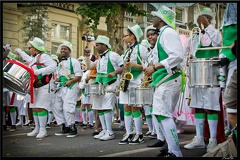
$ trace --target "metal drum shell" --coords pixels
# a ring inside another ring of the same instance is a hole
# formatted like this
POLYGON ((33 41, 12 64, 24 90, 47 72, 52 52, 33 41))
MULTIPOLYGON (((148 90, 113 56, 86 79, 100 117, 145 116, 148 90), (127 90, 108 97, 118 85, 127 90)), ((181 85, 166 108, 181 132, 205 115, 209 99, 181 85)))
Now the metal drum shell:
POLYGON ((153 97, 154 89, 149 87, 146 88, 142 87, 138 87, 136 88, 129 88, 128 100, 129 100, 128 104, 131 105, 152 105, 153 99, 153 97))
MULTIPOLYGON (((12 91, 13 92, 17 93, 24 96, 29 92, 30 86, 29 88, 30 82, 30 74, 27 70, 16 64, 14 64, 9 62, 4 66, 3 71, 3 86, 12 91)), ((19 63, 21 63, 20 61, 19 63)))
POLYGON ((207 59, 201 58, 203 59, 190 59, 189 62, 189 68, 188 66, 189 72, 189 79, 190 87, 193 88, 205 88, 216 87, 220 87, 219 81, 217 79, 219 72, 218 62, 221 60, 217 59, 207 59))
POLYGON ((104 87, 103 89, 104 86, 100 84, 91 84, 89 85, 90 84, 86 85, 85 90, 85 94, 89 95, 93 94, 98 95, 103 95, 104 93, 104 87))

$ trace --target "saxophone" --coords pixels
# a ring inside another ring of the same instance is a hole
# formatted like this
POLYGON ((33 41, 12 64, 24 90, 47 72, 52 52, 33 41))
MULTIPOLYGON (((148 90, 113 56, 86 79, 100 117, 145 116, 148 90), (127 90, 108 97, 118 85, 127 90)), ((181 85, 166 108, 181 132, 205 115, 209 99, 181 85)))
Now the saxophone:
MULTIPOLYGON (((144 73, 144 77, 142 82, 140 86, 142 87, 146 87, 144 88, 149 87, 150 83, 151 81, 152 83, 152 76, 148 76, 145 74, 144 73)), ((153 64, 152 59, 148 67, 153 66, 153 64)))
MULTIPOLYGON (((126 92, 130 81, 133 77, 133 75, 131 73, 129 68, 126 68, 125 70, 125 67, 122 73, 122 79, 120 85, 120 90, 124 92, 126 92)), ((128 55, 126 59, 126 62, 124 63, 129 62, 130 62, 131 52, 132 54, 133 49, 130 48, 130 44, 128 44, 129 51, 128 55)))

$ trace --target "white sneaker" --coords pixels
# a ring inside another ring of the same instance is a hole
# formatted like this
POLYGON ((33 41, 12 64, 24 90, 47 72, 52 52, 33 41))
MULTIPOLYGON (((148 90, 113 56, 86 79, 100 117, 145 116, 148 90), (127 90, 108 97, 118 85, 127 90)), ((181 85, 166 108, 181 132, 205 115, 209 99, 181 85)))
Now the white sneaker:
POLYGON ((109 140, 114 139, 114 134, 113 133, 109 134, 111 133, 107 133, 99 139, 102 141, 106 141, 109 140))
POLYGON ((40 128, 39 132, 36 137, 38 139, 43 138, 47 136, 47 132, 45 128, 40 128))
POLYGON ((204 148, 205 148, 205 143, 203 139, 204 138, 198 138, 195 136, 193 140, 188 144, 184 145, 184 148, 187 149, 204 148))
POLYGON ((39 130, 38 126, 37 128, 36 126, 33 131, 29 133, 27 133, 27 136, 36 136, 38 134, 39 130))
POLYGON ((209 140, 209 144, 207 146, 207 152, 208 152, 213 149, 213 148, 217 146, 217 140, 215 139, 210 138, 209 140))
POLYGON ((103 136, 105 135, 105 131, 103 129, 99 134, 94 136, 95 139, 99 139, 103 136))

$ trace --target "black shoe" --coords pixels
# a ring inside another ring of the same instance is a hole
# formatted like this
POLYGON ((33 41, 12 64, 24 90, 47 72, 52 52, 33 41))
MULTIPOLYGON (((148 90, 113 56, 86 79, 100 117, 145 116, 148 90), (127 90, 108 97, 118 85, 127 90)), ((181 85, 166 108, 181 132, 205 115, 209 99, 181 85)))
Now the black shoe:
POLYGON ((143 134, 136 134, 133 139, 129 142, 129 144, 134 145, 135 144, 139 144, 144 142, 143 134))
POLYGON ((3 130, 6 131, 7 131, 7 125, 3 125, 3 130))
POLYGON ((157 156, 158 157, 165 157, 168 153, 168 151, 164 151, 160 152, 157 156))
POLYGON ((65 124, 62 124, 61 129, 61 131, 54 134, 57 136, 68 135, 70 131, 70 128, 69 127, 65 127, 65 124))
POLYGON ((158 140, 152 144, 147 145, 147 147, 162 147, 165 143, 165 141, 158 140))
POLYGON ((70 127, 69 134, 66 136, 69 138, 76 137, 77 135, 77 129, 75 125, 75 124, 71 126, 70 127))
POLYGON ((30 121, 22 126, 29 126, 34 122, 32 120, 28 120, 30 121))
POLYGON ((168 145, 166 141, 165 141, 164 145, 162 147, 161 146, 159 151, 161 152, 164 151, 168 151, 168 145))
POLYGON ((163 157, 176 157, 176 155, 172 153, 168 153, 163 157))
POLYGON ((92 136, 98 135, 100 132, 98 131, 94 131, 92 134, 92 136))
POLYGON ((133 134, 128 134, 130 135, 126 134, 125 135, 123 138, 119 143, 120 145, 127 144, 133 139, 133 134))
POLYGON ((15 132, 16 130, 16 125, 13 125, 11 126, 9 131, 11 132, 15 132))
POLYGON ((95 127, 93 125, 89 124, 88 123, 87 128, 93 129, 95 127))

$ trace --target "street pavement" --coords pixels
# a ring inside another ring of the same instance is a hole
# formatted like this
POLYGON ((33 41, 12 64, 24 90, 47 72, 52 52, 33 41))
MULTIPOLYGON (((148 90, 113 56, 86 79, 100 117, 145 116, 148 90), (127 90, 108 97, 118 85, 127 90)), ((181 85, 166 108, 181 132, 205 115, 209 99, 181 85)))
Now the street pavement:
MULTIPOLYGON (((35 137, 27 137, 26 134, 32 131, 31 126, 17 126, 17 130, 15 132, 3 131, 2 141, 2 157, 68 157, 156 157, 159 153, 159 148, 150 148, 145 145, 154 143, 157 139, 144 138, 144 143, 135 145, 119 145, 118 142, 123 138, 121 137, 125 134, 125 130, 121 131, 117 130, 120 123, 114 123, 113 127, 115 139, 107 141, 101 141, 93 138, 92 134, 94 130, 88 128, 84 129, 78 125, 78 136, 73 138, 68 138, 65 136, 55 136, 54 133, 60 131, 60 127, 54 126, 47 130, 48 136, 38 141, 35 137)), ((187 143, 193 138, 195 134, 195 130, 194 126, 184 126, 185 133, 181 134, 178 134, 180 145, 181 150, 184 157, 202 157, 206 153, 206 149, 201 149, 187 150, 182 147, 187 143)), ((146 133, 148 130, 146 124, 143 124, 143 133, 146 133)))

